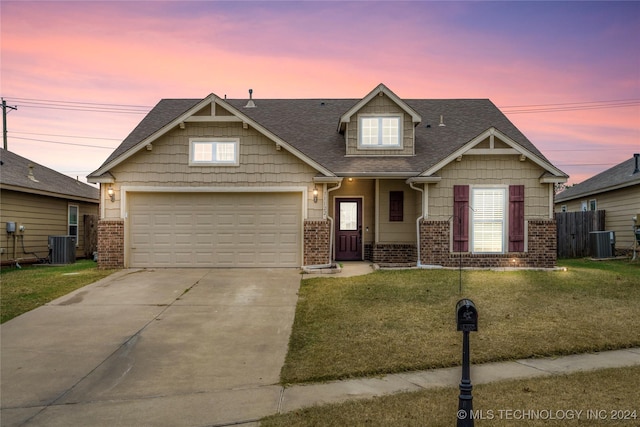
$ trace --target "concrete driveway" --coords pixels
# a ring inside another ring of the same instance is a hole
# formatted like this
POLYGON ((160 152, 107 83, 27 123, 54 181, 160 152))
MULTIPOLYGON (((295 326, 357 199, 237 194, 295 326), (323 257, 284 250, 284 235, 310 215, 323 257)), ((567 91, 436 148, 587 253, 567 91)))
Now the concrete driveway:
POLYGON ((277 384, 287 349, 301 277, 297 269, 158 269, 122 271, 1 325, 1 426, 193 426, 220 425, 250 422, 277 411, 282 388, 277 384))

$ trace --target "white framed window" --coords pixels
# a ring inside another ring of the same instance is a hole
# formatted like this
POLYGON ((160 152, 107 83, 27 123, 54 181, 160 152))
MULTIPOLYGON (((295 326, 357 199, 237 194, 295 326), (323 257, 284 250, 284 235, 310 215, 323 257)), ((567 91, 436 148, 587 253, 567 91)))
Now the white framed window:
POLYGON ((390 116, 359 116, 359 137, 358 142, 359 148, 402 148, 402 116, 388 115, 390 116))
POLYGON ((589 209, 590 211, 594 211, 597 210, 597 203, 595 199, 591 199, 590 201, 589 199, 589 209))
POLYGON ((236 166, 239 164, 239 138, 190 138, 190 145, 189 164, 193 166, 227 165, 236 166))
POLYGON ((582 201, 581 204, 581 210, 584 212, 586 212, 588 209, 587 201, 582 201))
POLYGON ((76 205, 68 205, 68 235, 75 237, 76 247, 79 243, 78 236, 78 229, 79 207, 76 205))
POLYGON ((506 219, 506 206, 507 200, 505 188, 473 188, 471 198, 471 236, 472 252, 477 253, 505 253, 506 219))
POLYGON ((561 205, 561 212, 567 212, 567 205, 561 205))

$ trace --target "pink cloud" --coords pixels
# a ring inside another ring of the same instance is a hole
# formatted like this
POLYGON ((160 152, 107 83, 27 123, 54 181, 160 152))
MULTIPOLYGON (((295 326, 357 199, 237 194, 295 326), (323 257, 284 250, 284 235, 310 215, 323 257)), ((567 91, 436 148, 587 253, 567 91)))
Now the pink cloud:
MULTIPOLYGON (((306 3, 156 2, 2 2, 2 96, 120 104, 154 105, 161 97, 203 97, 212 92, 232 98, 246 97, 248 88, 254 89, 254 97, 362 97, 381 81, 404 98, 489 98, 499 106, 579 102, 640 97, 640 80, 637 69, 628 69, 630 50, 638 61, 637 47, 602 50, 613 42, 628 37, 631 30, 610 24, 600 32, 603 42, 591 35, 585 36, 606 60, 586 63, 592 53, 580 49, 580 42, 568 39, 549 44, 546 32, 563 30, 550 27, 531 33, 498 15, 502 9, 518 10, 519 5, 415 2, 312 2, 306 3)), ((559 145, 584 149, 579 161, 585 164, 597 161, 618 162, 612 152, 639 150, 640 114, 638 107, 508 116, 554 163, 579 154, 550 151, 559 145), (603 145, 616 148, 606 155, 593 150, 603 145)), ((29 130, 72 135, 95 135, 124 138, 142 116, 97 114, 23 108, 10 119, 10 130, 29 130)), ((74 160, 64 146, 21 142, 26 152, 71 170, 74 160)), ((103 150, 90 150, 84 163, 91 172, 109 155, 103 150)), ((599 22, 597 15, 584 22, 599 22)), ((561 9, 572 5, 552 5, 561 9)))

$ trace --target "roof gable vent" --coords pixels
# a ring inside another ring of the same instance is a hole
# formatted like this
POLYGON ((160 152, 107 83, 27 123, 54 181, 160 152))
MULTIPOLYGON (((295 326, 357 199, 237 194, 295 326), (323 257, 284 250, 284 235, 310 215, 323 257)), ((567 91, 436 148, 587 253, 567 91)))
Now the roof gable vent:
POLYGON ((28 167, 29 169, 28 178, 34 182, 39 182, 35 177, 33 172, 34 168, 34 166, 33 164, 29 164, 28 167))
POLYGON ((256 106, 252 98, 253 89, 249 89, 249 100, 245 106, 245 108, 255 108, 256 106))

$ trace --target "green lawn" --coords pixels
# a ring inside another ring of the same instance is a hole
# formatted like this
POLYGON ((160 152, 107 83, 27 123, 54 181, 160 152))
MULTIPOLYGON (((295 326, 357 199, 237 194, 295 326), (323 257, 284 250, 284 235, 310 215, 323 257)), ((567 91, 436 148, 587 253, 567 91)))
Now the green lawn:
MULTIPOLYGON (((552 426, 623 426, 628 427, 640 425, 640 408, 637 391, 640 387, 640 367, 609 369, 550 377, 508 381, 473 386, 473 407, 477 417, 474 421, 476 426, 552 426)), ((459 391, 457 387, 449 387, 416 392, 399 394, 364 400, 352 400, 339 404, 316 406, 266 418, 261 421, 261 427, 291 427, 314 426, 332 427, 353 426, 455 426, 459 391)))
POLYGON ((640 337, 633 320, 640 318, 640 264, 627 261, 601 261, 572 260, 559 262, 568 271, 462 271, 463 293, 459 293, 459 272, 454 270, 390 270, 349 278, 317 277, 303 280, 287 357, 281 373, 282 383, 318 381, 459 365, 461 335, 456 329, 454 312, 456 303, 462 296, 475 301, 479 314, 479 331, 472 334, 472 363, 622 348, 640 345, 640 337))
POLYGON ((96 263, 90 260, 82 260, 70 265, 60 266, 39 265, 27 266, 21 269, 12 268, 2 269, 0 280, 0 324, 26 312, 34 309, 68 293, 112 274, 116 270, 98 270, 96 263))

